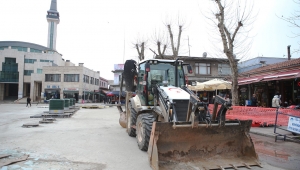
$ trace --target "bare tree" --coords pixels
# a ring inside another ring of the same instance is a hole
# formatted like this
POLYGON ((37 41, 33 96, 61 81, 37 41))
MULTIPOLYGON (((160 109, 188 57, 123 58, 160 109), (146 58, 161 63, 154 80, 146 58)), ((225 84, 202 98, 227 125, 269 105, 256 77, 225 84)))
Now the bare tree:
MULTIPOLYGON (((171 22, 167 24, 164 24, 167 31, 158 31, 160 32, 155 31, 153 38, 152 36, 153 43, 155 47, 153 48, 148 48, 155 54, 154 58, 161 59, 176 59, 178 56, 181 43, 181 34, 182 36, 184 22, 183 22, 178 19, 178 34, 174 34, 172 27, 171 22), (171 49, 171 54, 167 55, 169 46, 171 49), (157 48, 157 51, 152 49, 157 48)), ((145 49, 146 49, 145 45, 145 41, 137 41, 137 43, 134 43, 136 49, 138 53, 139 59, 139 60, 143 60, 145 57, 145 49)))
POLYGON ((182 31, 182 25, 179 25, 178 28, 179 28, 178 30, 177 43, 174 43, 174 36, 172 31, 171 26, 170 24, 167 25, 169 36, 170 36, 171 46, 174 60, 175 59, 178 57, 179 47, 180 49, 180 43, 182 31))
MULTIPOLYGON (((292 32, 293 36, 291 37, 294 38, 300 37, 300 12, 299 8, 300 6, 300 0, 295 0, 294 2, 299 6, 297 11, 296 9, 290 16, 287 17, 283 16, 280 17, 280 18, 288 23, 292 27, 298 28, 299 30, 298 30, 299 32, 292 32)), ((299 53, 300 51, 300 41, 298 42, 299 46, 297 50, 296 48, 293 52, 294 53, 299 53)))
MULTIPOLYGON (((226 1, 221 2, 221 0, 214 0, 216 7, 216 11, 213 13, 217 21, 215 22, 217 26, 222 42, 223 52, 226 56, 228 58, 232 73, 231 77, 232 83, 232 101, 233 105, 238 105, 238 80, 237 82, 238 74, 237 62, 235 53, 236 54, 235 50, 237 45, 240 45, 241 41, 236 41, 237 37, 241 31, 241 30, 245 25, 248 21, 252 19, 250 15, 252 10, 244 4, 243 8, 241 3, 236 1, 226 5, 226 1), (236 6, 234 6, 234 3, 237 3, 236 6)), ((246 46, 243 48, 247 48, 246 46)))
POLYGON ((145 56, 145 49, 146 41, 137 41, 134 45, 136 49, 138 54, 138 59, 141 60, 139 61, 144 60, 145 56))
POLYGON ((154 44, 157 48, 158 53, 157 53, 153 50, 150 48, 151 51, 155 54, 155 58, 159 58, 164 59, 165 57, 164 58, 166 51, 166 50, 168 46, 168 38, 165 36, 164 31, 155 31, 155 32, 152 38, 154 40, 154 44))

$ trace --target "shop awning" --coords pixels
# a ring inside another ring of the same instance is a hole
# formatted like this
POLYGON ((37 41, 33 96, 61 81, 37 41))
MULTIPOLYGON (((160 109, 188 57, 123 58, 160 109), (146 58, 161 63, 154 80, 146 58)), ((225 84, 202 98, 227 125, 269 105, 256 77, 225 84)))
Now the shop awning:
POLYGON ((63 93, 79 93, 79 91, 71 90, 64 90, 63 93))
POLYGON ((255 77, 242 79, 238 81, 238 85, 242 85, 254 83, 259 82, 264 78, 261 76, 259 77, 255 77))
POLYGON ((248 78, 246 78, 238 80, 238 85, 242 85, 254 83, 259 82, 271 81, 276 80, 292 79, 295 78, 300 77, 300 71, 287 71, 285 72, 279 72, 268 75, 254 77, 248 78))
POLYGON ((278 80, 288 79, 297 78, 297 75, 299 78, 299 75, 300 71, 296 72, 295 71, 293 72, 283 72, 275 74, 269 75, 270 76, 265 76, 263 77, 263 81, 267 81, 278 80))
POLYGON ((49 93, 53 92, 57 92, 58 91, 59 93, 61 89, 59 88, 45 88, 44 91, 49 93))
POLYGON ((103 93, 108 94, 110 91, 105 90, 101 90, 103 93))

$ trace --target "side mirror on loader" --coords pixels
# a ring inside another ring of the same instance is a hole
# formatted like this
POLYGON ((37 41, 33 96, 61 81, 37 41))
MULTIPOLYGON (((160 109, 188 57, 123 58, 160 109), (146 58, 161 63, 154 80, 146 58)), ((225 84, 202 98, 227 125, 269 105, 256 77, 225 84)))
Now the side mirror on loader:
POLYGON ((145 68, 146 72, 150 72, 150 63, 146 63, 145 66, 145 68))
POLYGON ((191 65, 187 65, 187 69, 189 74, 192 74, 193 73, 191 65))

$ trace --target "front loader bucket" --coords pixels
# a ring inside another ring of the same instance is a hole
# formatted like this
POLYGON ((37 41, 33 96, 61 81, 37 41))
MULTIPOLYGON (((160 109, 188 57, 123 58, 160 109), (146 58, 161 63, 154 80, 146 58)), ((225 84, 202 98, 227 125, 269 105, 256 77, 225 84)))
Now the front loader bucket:
POLYGON ((151 166, 154 169, 219 169, 245 167, 249 168, 254 165, 260 166, 256 152, 251 138, 249 132, 252 123, 251 119, 246 121, 240 121, 240 123, 228 123, 221 127, 217 125, 208 127, 204 125, 196 128, 188 127, 190 123, 183 123, 177 124, 175 128, 172 123, 168 123, 154 122, 152 128, 148 150, 148 154, 151 166))
POLYGON ((120 114, 119 123, 121 126, 121 127, 126 128, 127 121, 126 118, 126 113, 124 110, 123 112, 122 105, 118 104, 120 105, 117 105, 118 110, 120 114))

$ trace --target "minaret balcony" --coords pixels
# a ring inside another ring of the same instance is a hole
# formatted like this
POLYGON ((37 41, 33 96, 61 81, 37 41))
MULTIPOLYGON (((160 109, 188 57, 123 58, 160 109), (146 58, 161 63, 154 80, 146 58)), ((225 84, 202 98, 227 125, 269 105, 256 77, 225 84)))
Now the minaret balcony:
POLYGON ((47 18, 59 19, 59 16, 51 15, 46 15, 47 18))

